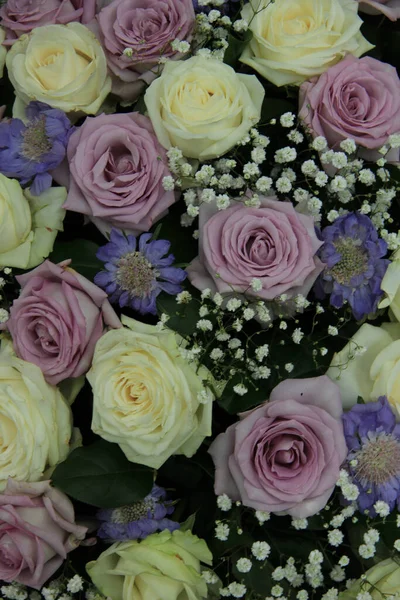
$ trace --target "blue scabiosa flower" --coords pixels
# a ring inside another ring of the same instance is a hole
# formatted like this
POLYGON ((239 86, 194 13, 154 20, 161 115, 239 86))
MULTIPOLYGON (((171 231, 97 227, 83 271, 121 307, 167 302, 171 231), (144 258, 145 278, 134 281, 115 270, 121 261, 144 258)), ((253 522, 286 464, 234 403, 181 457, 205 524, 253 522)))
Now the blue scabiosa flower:
POLYGON ((396 418, 386 397, 382 396, 375 402, 354 405, 351 410, 343 415, 344 433, 348 449, 347 464, 348 470, 360 492, 357 502, 360 512, 368 511, 370 516, 374 517, 377 513, 373 507, 378 500, 387 503, 391 511, 397 502, 400 507, 400 424, 396 424, 396 418))
POLYGON ((18 179, 22 185, 31 183, 30 190, 32 194, 38 196, 52 185, 52 178, 49 172, 59 165, 65 157, 69 137, 73 130, 69 120, 62 110, 54 109, 42 102, 34 101, 29 104, 25 111, 27 119, 26 123, 19 119, 15 118, 0 123, 0 172, 8 177, 18 179))
POLYGON ((153 533, 167 529, 173 531, 179 528, 179 524, 165 517, 172 514, 174 510, 172 503, 166 500, 166 493, 164 489, 155 484, 150 494, 145 497, 143 501, 130 505, 114 509, 108 509, 100 510, 97 514, 97 518, 101 521, 103 521, 98 530, 98 537, 112 541, 125 541, 135 539, 143 539, 153 533))
POLYGON ((376 229, 368 216, 353 212, 340 217, 331 225, 322 230, 321 236, 324 242, 319 255, 326 266, 315 286, 315 292, 318 298, 322 298, 326 295, 330 295, 330 304, 339 309, 347 300, 356 319, 359 320, 376 310, 379 300, 383 293, 380 286, 388 265, 390 261, 383 258, 387 251, 387 243, 379 237, 376 229))
POLYGON ((176 294, 182 291, 181 283, 186 277, 186 272, 179 268, 171 266, 174 261, 174 256, 170 254, 166 256, 171 244, 166 240, 152 240, 152 233, 146 233, 137 238, 132 235, 125 236, 118 230, 112 229, 110 236, 110 242, 98 250, 97 257, 105 263, 106 270, 96 274, 94 282, 100 287, 105 290, 112 304, 118 302, 121 307, 128 306, 142 314, 150 313, 156 315, 156 298, 162 290, 170 294, 176 294))

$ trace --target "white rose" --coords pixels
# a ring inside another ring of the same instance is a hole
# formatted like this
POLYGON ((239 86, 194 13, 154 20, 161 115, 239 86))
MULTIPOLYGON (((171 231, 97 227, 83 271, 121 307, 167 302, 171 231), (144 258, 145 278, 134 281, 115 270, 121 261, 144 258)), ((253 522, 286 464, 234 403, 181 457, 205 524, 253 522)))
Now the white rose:
POLYGON ((349 54, 359 57, 373 47, 360 33, 361 19, 357 13, 359 3, 355 0, 275 0, 257 0, 254 4, 250 2, 243 7, 242 16, 249 24, 253 37, 241 56, 240 60, 253 68, 264 77, 278 86, 298 84, 313 76, 320 74, 349 54))
POLYGON ((69 443, 72 433, 72 415, 68 405, 58 388, 47 383, 39 367, 16 357, 13 351, 11 342, 3 338, 0 353, 0 490, 4 490, 8 477, 27 482, 35 482, 41 479, 47 467, 51 467, 64 460, 70 451, 69 443))
POLYGON ((341 389, 342 399, 344 408, 349 408, 357 402, 358 395, 362 397, 365 402, 375 401, 381 396, 386 396, 394 409, 400 417, 400 324, 386 323, 380 327, 376 327, 369 324, 363 324, 353 337, 341 352, 335 354, 327 374, 341 389))
POLYGON ((385 292, 386 296, 380 303, 378 307, 381 308, 385 308, 390 307, 391 315, 400 323, 400 249, 393 254, 390 260, 392 261, 388 267, 381 283, 381 289, 385 292))
POLYGON ((205 368, 196 371, 197 366, 181 357, 182 338, 170 330, 159 331, 156 327, 122 316, 121 320, 125 327, 108 332, 97 341, 92 367, 87 376, 93 389, 94 401, 92 427, 93 431, 108 441, 118 443, 129 460, 158 469, 172 454, 183 454, 189 457, 194 454, 206 436, 211 435, 212 395, 206 404, 200 404, 198 394, 205 389, 203 381, 209 374, 205 368))
POLYGON ((96 114, 111 89, 111 80, 107 73, 107 65, 104 52, 99 42, 92 32, 82 24, 74 22, 66 25, 49 25, 36 28, 28 35, 21 36, 13 45, 7 54, 6 63, 10 79, 15 89, 17 99, 27 104, 32 100, 38 100, 69 113, 86 114, 96 114))
POLYGON ((184 61, 170 61, 166 63, 162 75, 151 84, 145 93, 145 103, 154 129, 159 141, 166 148, 177 146, 186 157, 203 160, 216 158, 227 152, 244 137, 248 132, 260 119, 262 102, 265 94, 263 87, 255 76, 238 74, 229 66, 215 59, 196 56, 184 61))
POLYGON ((23 190, 17 180, 8 178, 0 173, 0 267, 13 267, 25 269, 33 268, 42 262, 51 252, 57 233, 63 229, 63 221, 66 211, 62 208, 67 196, 67 192, 65 187, 50 188, 38 196, 33 196, 27 189, 23 190))

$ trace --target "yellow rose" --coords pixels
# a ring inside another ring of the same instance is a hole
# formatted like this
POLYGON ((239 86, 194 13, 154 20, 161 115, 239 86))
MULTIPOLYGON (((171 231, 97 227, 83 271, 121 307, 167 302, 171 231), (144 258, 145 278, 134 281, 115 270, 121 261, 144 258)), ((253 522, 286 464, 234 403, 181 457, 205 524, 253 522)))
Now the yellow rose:
POLYGON ((361 396, 365 402, 375 401, 381 396, 386 396, 395 412, 400 416, 400 324, 386 323, 380 327, 376 327, 369 324, 363 324, 353 337, 341 352, 335 354, 327 374, 340 388, 344 407, 349 408, 357 402, 357 397, 361 396))
POLYGON ((338 600, 357 600, 358 596, 362 592, 369 592, 370 596, 372 600, 382 600, 396 597, 400 589, 400 565, 394 560, 389 558, 375 565, 365 573, 365 580, 360 579, 354 582, 349 589, 339 594, 338 600))
POLYGON ((42 262, 51 252, 58 231, 62 231, 65 212, 62 206, 66 199, 67 193, 66 189, 62 187, 48 189, 39 196, 32 196, 28 190, 23 190, 17 180, 9 179, 0 173, 0 267, 13 267, 25 269, 33 268, 42 262))
POLYGON ((189 457, 194 454, 206 436, 211 434, 212 393, 205 391, 203 382, 210 374, 205 368, 196 370, 197 365, 189 362, 182 357, 181 352, 183 341, 181 337, 169 330, 159 331, 156 327, 122 316, 121 320, 125 327, 108 332, 97 342, 92 365, 87 377, 93 389, 94 400, 92 426, 93 431, 108 441, 118 443, 129 460, 158 469, 172 454, 183 454, 189 457))
POLYGON ((10 79, 15 89, 17 98, 26 104, 33 100, 42 101, 67 113, 96 114, 111 89, 111 80, 107 73, 107 66, 104 52, 99 42, 92 32, 82 24, 73 22, 66 25, 49 25, 36 28, 28 35, 21 36, 13 45, 7 54, 6 63, 10 79))
POLYGON ((391 260, 392 261, 387 268, 385 275, 381 283, 381 289, 385 292, 386 296, 379 304, 379 308, 384 308, 389 307, 391 312, 391 316, 400 323, 400 248, 392 255, 391 260))
POLYGON ((0 78, 2 78, 3 77, 4 67, 6 59, 7 51, 6 46, 2 45, 5 39, 6 35, 6 33, 3 27, 0 27, 0 78))
POLYGON ((72 418, 70 408, 58 388, 47 383, 39 367, 16 357, 13 351, 11 342, 3 338, 0 351, 0 491, 5 488, 8 477, 25 482, 40 480, 47 467, 51 467, 64 460, 69 452, 69 444, 72 433, 72 418))
POLYGON ((93 582, 103 595, 115 600, 199 600, 207 597, 207 585, 201 574, 201 562, 211 564, 212 556, 205 542, 188 531, 165 531, 153 534, 140 542, 136 540, 114 544, 99 556, 97 560, 87 564, 86 569, 93 582))
POLYGON ((229 66, 215 59, 196 56, 184 61, 168 61, 161 76, 154 81, 146 91, 145 102, 148 113, 159 141, 165 148, 178 147, 186 157, 203 160, 216 158, 227 152, 246 135, 251 128, 259 121, 265 91, 255 76, 238 74, 229 66))
POLYGON ((278 86, 300 83, 313 76, 320 74, 349 54, 359 57, 373 47, 360 32, 362 21, 357 13, 358 3, 353 0, 296 0, 256 0, 245 5, 242 11, 242 16, 249 24, 253 37, 241 56, 240 60, 254 69, 264 77, 278 86))

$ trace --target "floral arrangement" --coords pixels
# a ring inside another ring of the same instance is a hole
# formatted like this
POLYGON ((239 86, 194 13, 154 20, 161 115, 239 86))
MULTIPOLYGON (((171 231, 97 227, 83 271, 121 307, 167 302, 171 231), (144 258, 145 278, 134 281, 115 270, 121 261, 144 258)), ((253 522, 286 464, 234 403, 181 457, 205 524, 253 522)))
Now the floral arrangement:
POLYGON ((250 600, 400 600, 400 78, 400 0, 6 0, 0 8, 0 310, 0 598, 10 600, 188 600, 231 598, 250 600))

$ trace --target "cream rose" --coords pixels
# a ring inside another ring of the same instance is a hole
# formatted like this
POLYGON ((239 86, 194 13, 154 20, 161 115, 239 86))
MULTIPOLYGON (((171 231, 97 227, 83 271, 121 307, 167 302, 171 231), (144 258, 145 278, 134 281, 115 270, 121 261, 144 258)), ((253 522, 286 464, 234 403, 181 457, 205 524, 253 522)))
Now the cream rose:
POLYGON ((375 401, 381 396, 386 396, 394 409, 400 417, 400 324, 386 323, 380 327, 376 327, 369 324, 363 324, 353 337, 341 352, 335 354, 327 374, 341 389, 343 406, 348 409, 357 402, 358 395, 362 397, 365 402, 375 401))
POLYGON ((0 27, 0 78, 4 77, 3 76, 4 68, 6 59, 7 51, 6 47, 3 44, 4 41, 6 36, 6 33, 3 27, 0 27))
POLYGON ((212 393, 204 388, 204 380, 210 375, 205 368, 196 370, 197 365, 189 362, 182 357, 181 352, 183 341, 181 337, 169 330, 160 331, 155 327, 123 316, 121 320, 125 327, 105 334, 97 341, 92 367, 87 376, 93 390, 94 400, 92 426, 93 431, 108 441, 118 443, 129 460, 158 469, 172 454, 183 454, 189 457, 194 454, 206 436, 211 434, 212 393))
POLYGON ((107 65, 104 52, 99 42, 92 32, 82 24, 73 22, 66 25, 52 25, 36 28, 28 35, 23 35, 14 44, 7 54, 6 63, 10 79, 15 89, 17 98, 26 104, 32 100, 38 100, 71 114, 96 114, 111 89, 111 80, 107 73, 107 65))
POLYGON ((62 187, 48 189, 39 196, 32 196, 28 190, 23 190, 17 180, 8 178, 0 173, 0 267, 13 267, 25 269, 33 268, 42 262, 51 252, 57 233, 63 229, 63 222, 65 211, 62 206, 66 199, 67 193, 66 189, 62 187))
POLYGON ((47 383, 39 367, 16 357, 9 341, 3 338, 0 351, 0 490, 4 489, 9 477, 26 482, 35 482, 41 479, 47 467, 51 467, 64 460, 70 451, 69 444, 72 433, 72 415, 68 405, 58 388, 47 383))
POLYGON ((145 93, 145 103, 154 129, 159 141, 166 148, 177 146, 186 157, 203 160, 216 158, 227 152, 247 134, 249 130, 259 121, 265 91, 255 76, 238 74, 229 66, 215 59, 196 56, 184 61, 168 61, 161 76, 152 83, 145 93))
POLYGON ((391 261, 387 269, 384 277, 381 283, 381 288, 385 293, 386 297, 382 300, 378 306, 378 308, 390 308, 391 317, 400 322, 400 248, 391 257, 391 261))
POLYGON ((364 578, 354 581, 350 587, 338 596, 339 600, 356 600, 362 597, 367 597, 373 600, 382 600, 392 598, 396 598, 398 592, 400 588, 400 566, 396 560, 389 558, 376 564, 367 571, 364 578))
POLYGON ((321 74, 348 54, 358 57, 374 47, 360 34, 361 18, 357 15, 358 3, 354 0, 285 0, 256 0, 245 5, 242 11, 242 16, 249 24, 253 37, 241 56, 240 60, 254 69, 264 77, 278 86, 298 84, 313 76, 321 74))

